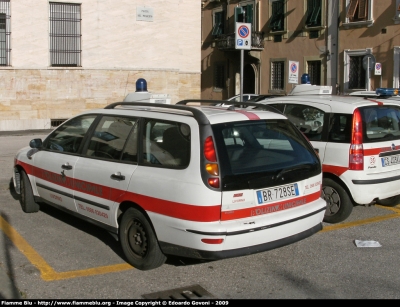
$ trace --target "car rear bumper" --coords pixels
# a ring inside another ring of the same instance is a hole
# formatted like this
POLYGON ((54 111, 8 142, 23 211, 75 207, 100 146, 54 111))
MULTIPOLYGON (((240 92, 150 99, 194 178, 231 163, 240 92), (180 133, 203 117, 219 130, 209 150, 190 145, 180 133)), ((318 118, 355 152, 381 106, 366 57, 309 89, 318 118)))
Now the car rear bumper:
POLYGON ((349 187, 354 201, 358 204, 369 204, 379 199, 384 199, 395 196, 400 195, 400 175, 395 175, 397 176, 392 176, 383 178, 359 179, 352 179, 349 183, 349 187))
POLYGON ((164 254, 166 254, 198 259, 213 260, 236 257, 248 255, 262 252, 270 250, 294 243, 304 239, 311 236, 321 230, 322 230, 322 223, 320 223, 311 228, 296 234, 280 239, 257 245, 240 248, 236 249, 217 251, 213 251, 199 250, 176 245, 164 242, 160 242, 160 246, 164 254))

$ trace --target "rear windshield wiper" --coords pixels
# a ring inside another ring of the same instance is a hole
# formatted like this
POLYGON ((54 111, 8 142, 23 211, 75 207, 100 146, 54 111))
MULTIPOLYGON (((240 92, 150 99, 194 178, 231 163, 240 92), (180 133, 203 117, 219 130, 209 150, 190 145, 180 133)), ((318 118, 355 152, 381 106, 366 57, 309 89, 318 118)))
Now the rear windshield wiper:
POLYGON ((315 165, 311 164, 301 164, 303 165, 299 165, 292 167, 283 169, 276 175, 275 180, 275 181, 277 180, 285 174, 295 171, 302 170, 306 170, 308 171, 315 165))

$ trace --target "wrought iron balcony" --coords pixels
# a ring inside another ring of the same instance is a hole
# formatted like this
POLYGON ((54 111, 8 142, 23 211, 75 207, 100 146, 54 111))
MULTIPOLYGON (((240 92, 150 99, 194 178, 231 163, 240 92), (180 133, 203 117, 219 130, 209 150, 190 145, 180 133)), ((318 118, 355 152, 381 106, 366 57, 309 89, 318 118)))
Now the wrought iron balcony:
MULTIPOLYGON (((235 50, 235 33, 231 33, 233 34, 222 34, 215 38, 216 47, 220 50, 223 51, 231 51, 235 50)), ((252 32, 252 43, 251 50, 260 50, 260 51, 264 49, 264 32, 252 32)))

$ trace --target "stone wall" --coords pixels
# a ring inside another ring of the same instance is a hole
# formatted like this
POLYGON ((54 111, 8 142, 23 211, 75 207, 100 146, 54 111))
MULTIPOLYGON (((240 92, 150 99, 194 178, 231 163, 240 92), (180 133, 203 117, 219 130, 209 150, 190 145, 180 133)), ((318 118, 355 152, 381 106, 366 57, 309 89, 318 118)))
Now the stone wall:
POLYGON ((23 69, 19 70, 11 69, 0 70, 0 131, 6 131, 36 129, 46 129, 51 128, 51 119, 67 119, 85 110, 97 108, 102 108, 108 104, 115 102, 122 101, 127 94, 135 91, 137 78, 146 78, 148 91, 157 94, 170 94, 172 104, 184 99, 200 99, 200 73, 184 73, 172 70, 153 70, 133 71, 129 70, 51 69, 23 69))

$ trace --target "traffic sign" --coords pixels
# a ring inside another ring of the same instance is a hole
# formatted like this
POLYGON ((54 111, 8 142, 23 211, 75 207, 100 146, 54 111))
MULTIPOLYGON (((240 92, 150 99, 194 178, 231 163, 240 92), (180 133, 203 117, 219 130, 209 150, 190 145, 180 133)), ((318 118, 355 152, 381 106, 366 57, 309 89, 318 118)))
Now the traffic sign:
POLYGON ((363 67, 366 71, 367 69, 372 70, 375 66, 376 61, 374 56, 372 54, 368 54, 363 57, 363 67))
POLYGON ((289 70, 288 79, 288 83, 297 84, 298 84, 298 74, 299 62, 295 61, 289 61, 289 70))
POLYGON ((251 30, 251 23, 236 23, 235 40, 235 49, 250 50, 251 50, 251 39, 252 35, 251 30))
POLYGON ((375 66, 375 75, 382 75, 382 67, 381 63, 376 63, 375 66))

